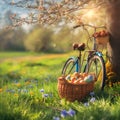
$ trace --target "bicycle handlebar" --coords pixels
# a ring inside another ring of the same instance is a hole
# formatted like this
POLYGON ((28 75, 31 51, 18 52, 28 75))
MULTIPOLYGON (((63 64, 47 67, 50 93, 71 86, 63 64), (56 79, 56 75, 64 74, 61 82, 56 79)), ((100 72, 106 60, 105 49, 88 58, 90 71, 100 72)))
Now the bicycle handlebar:
MULTIPOLYGON (((105 29, 107 28, 104 26, 94 26, 89 24, 85 24, 84 23, 80 24, 73 26, 73 29, 80 27, 84 27, 82 28, 87 32, 88 36, 88 39, 92 41, 92 38, 89 32, 89 30, 84 26, 90 27, 94 29, 94 34, 96 31, 96 29, 104 28, 105 29)), ((93 39, 94 41, 94 49, 96 49, 96 48, 95 45, 96 47, 95 43, 95 39, 93 39)), ((87 40, 87 45, 89 49, 88 43, 89 44, 87 40)))
POLYGON ((79 27, 84 26, 82 27, 87 26, 95 29, 102 28, 107 28, 104 26, 95 26, 88 24, 83 24, 79 25, 80 24, 73 26, 74 29, 79 27))

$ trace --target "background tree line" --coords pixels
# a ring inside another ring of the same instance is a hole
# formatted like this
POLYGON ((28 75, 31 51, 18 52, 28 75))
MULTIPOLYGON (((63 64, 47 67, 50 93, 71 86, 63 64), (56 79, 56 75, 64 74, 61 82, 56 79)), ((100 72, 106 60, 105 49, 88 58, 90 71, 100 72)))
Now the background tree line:
POLYGON ((57 28, 53 27, 47 28, 49 27, 34 26, 29 32, 25 32, 25 30, 24 29, 19 27, 18 29, 10 30, 1 30, 0 33, 0 51, 25 51, 42 52, 67 52, 71 50, 72 50, 72 44, 75 42, 80 42, 80 40, 83 36, 84 37, 81 32, 76 31, 72 31, 70 27, 66 26, 65 27, 61 27, 57 28))

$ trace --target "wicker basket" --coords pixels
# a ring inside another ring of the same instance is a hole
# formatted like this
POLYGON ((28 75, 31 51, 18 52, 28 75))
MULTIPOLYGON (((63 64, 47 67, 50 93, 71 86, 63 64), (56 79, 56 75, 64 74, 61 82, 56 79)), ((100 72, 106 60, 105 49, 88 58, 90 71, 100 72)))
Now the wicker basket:
POLYGON ((84 97, 85 99, 86 95, 88 95, 92 90, 93 92, 94 86, 94 82, 87 83, 75 84, 70 83, 66 80, 64 78, 62 79, 58 79, 58 91, 60 98, 65 98, 67 100, 72 102, 76 100, 79 101, 81 101, 84 97))
POLYGON ((106 37, 97 37, 96 39, 96 43, 102 45, 107 45, 107 44, 109 41, 109 36, 104 36, 106 37))

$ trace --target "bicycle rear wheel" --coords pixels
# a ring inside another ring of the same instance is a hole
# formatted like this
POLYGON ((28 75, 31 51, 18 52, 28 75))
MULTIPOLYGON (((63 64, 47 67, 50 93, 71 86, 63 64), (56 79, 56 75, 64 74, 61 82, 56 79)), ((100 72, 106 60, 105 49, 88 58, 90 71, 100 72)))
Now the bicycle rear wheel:
POLYGON ((76 58, 76 59, 72 57, 73 58, 69 58, 65 63, 62 70, 62 75, 66 75, 71 74, 75 72, 79 72, 79 67, 78 58, 76 58))
POLYGON ((95 54, 96 55, 94 55, 91 57, 90 57, 86 66, 85 71, 87 73, 94 73, 96 77, 95 88, 98 88, 102 90, 104 89, 106 76, 105 65, 104 61, 102 56, 99 56, 95 54))

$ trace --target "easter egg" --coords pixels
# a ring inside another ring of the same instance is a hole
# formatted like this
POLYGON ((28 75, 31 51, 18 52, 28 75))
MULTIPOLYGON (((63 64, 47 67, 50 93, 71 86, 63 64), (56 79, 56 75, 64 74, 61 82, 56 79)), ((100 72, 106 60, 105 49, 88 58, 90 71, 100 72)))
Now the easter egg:
POLYGON ((75 77, 71 77, 71 83, 73 83, 77 80, 76 79, 75 77))
POLYGON ((75 79, 74 84, 79 84, 81 80, 81 78, 80 78, 76 80, 75 79))
POLYGON ((93 77, 92 75, 89 75, 85 77, 84 80, 86 82, 92 82, 94 78, 93 77))
POLYGON ((79 77, 79 73, 78 72, 74 72, 72 75, 72 77, 75 77, 77 79, 79 77))
POLYGON ((79 83, 85 82, 84 81, 84 80, 80 80, 79 83))
POLYGON ((89 75, 87 73, 83 73, 82 77, 83 75, 83 79, 89 75))
POLYGON ((65 79, 68 80, 72 79, 71 78, 71 75, 69 75, 71 74, 67 75, 65 79))
POLYGON ((93 73, 89 74, 93 76, 93 80, 96 81, 97 81, 97 78, 95 73, 93 73))
POLYGON ((87 83, 83 80, 82 80, 78 83, 80 84, 84 84, 87 83))
POLYGON ((71 83, 71 80, 67 80, 68 83, 71 83))
POLYGON ((79 80, 75 80, 74 83, 75 84, 79 84, 79 80))

